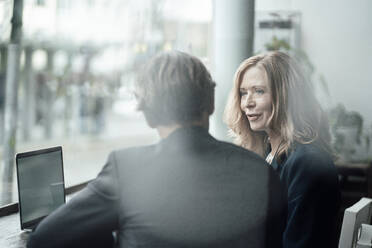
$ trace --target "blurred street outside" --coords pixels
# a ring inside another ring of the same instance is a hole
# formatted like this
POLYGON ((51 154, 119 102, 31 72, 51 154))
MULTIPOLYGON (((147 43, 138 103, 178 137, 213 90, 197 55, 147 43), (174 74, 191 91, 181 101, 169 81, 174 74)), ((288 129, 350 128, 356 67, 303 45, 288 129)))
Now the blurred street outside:
MULTIPOLYGON (((104 132, 96 136, 90 135, 76 135, 73 137, 63 137, 56 135, 59 138, 54 138, 50 140, 43 140, 38 143, 37 139, 28 143, 20 142, 16 145, 18 152, 23 152, 55 146, 62 146, 63 151, 65 187, 69 187, 95 178, 104 165, 109 154, 113 150, 129 147, 152 144, 159 140, 157 133, 152 129, 147 126, 143 117, 139 115, 130 118, 120 115, 110 114, 109 121, 106 125, 104 132)), ((18 201, 17 180, 16 171, 14 165, 14 177, 12 202, 18 201)), ((59 126, 53 130, 63 130, 59 126)), ((9 204, 5 203, 0 202, 0 205, 9 204)), ((0 157, 2 153, 0 146, 0 157)))

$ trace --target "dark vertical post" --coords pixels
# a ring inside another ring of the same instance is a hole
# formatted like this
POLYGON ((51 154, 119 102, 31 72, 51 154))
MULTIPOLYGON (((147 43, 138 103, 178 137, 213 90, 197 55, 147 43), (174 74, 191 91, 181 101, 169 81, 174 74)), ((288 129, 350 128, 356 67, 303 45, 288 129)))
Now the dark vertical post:
POLYGON ((73 113, 72 115, 74 103, 73 102, 72 91, 71 93, 72 87, 71 88, 72 83, 71 81, 72 79, 71 72, 73 57, 73 52, 71 51, 67 51, 67 63, 64 72, 64 76, 65 78, 69 78, 68 83, 64 80, 62 80, 62 83, 64 83, 65 93, 65 99, 64 120, 64 132, 67 137, 71 134, 71 128, 73 117, 73 113))
POLYGON ((5 99, 4 122, 3 160, 1 168, 1 176, 2 192, 0 201, 4 204, 10 202, 11 200, 13 184, 14 162, 16 139, 17 115, 17 109, 19 77, 22 31, 22 22, 23 0, 14 0, 13 10, 12 25, 10 41, 8 48, 7 68, 6 75, 6 92, 5 99))
POLYGON ((7 65, 7 59, 8 49, 6 45, 2 45, 0 48, 0 64, 1 62, 0 69, 0 142, 2 145, 4 138, 4 120, 5 90, 6 71, 7 65))
POLYGON ((30 132, 34 123, 35 111, 35 87, 33 79, 32 68, 32 62, 33 48, 29 46, 25 48, 25 52, 24 79, 24 87, 25 97, 23 107, 24 105, 24 113, 22 119, 23 139, 27 142, 30 138, 30 132))
POLYGON ((44 92, 43 97, 47 107, 43 109, 44 123, 45 133, 45 137, 49 140, 52 136, 53 110, 52 112, 51 108, 53 107, 54 94, 53 90, 51 86, 52 81, 51 83, 53 73, 54 63, 54 57, 55 51, 51 49, 47 49, 47 64, 46 68, 47 74, 47 78, 44 86, 43 87, 44 92))

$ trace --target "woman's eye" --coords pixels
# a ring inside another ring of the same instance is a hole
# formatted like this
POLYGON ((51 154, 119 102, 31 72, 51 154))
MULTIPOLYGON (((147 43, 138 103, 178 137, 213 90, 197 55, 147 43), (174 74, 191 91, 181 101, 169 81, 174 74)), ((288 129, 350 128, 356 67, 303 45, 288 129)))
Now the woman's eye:
POLYGON ((248 93, 246 92, 240 91, 240 97, 242 97, 246 95, 248 93))
POLYGON ((262 89, 255 89, 255 92, 259 94, 263 94, 264 92, 264 90, 262 89))

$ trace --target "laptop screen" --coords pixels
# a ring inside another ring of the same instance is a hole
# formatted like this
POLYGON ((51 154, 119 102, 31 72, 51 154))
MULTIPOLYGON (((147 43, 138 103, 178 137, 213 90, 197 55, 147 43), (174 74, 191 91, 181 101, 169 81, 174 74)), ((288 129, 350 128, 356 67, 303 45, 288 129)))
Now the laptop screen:
POLYGON ((16 158, 18 186, 19 204, 21 224, 21 229, 32 228, 45 217, 60 206, 65 203, 65 194, 63 168, 62 149, 60 146, 51 148, 17 154, 16 158))

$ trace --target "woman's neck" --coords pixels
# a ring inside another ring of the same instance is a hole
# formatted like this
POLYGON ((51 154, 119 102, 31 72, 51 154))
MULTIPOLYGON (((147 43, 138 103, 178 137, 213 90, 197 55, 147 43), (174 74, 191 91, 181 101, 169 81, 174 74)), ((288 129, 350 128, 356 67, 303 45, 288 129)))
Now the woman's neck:
POLYGON ((280 135, 273 134, 269 134, 269 140, 271 148, 271 154, 274 156, 277 151, 278 150, 280 145, 282 141, 282 139, 280 135))

